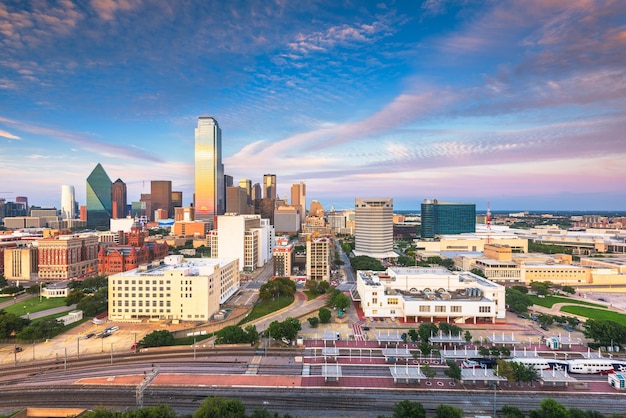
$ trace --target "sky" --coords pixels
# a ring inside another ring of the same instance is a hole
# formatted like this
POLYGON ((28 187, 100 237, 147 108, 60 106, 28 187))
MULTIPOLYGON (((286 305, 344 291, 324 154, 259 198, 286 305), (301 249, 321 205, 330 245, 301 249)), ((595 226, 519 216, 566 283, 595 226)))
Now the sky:
POLYGON ((192 201, 194 132, 198 116, 213 116, 221 126, 226 175, 261 183, 264 173, 276 174, 278 196, 289 197, 290 186, 301 181, 307 184, 307 200, 318 199, 325 208, 353 209, 355 197, 393 197, 395 209, 416 209, 425 198, 476 203, 477 208, 532 210, 626 210, 626 8, 621 0, 394 1, 340 0, 211 1, 85 0, 0 1, 0 199, 28 195, 30 204, 60 207, 61 184, 74 185, 79 204, 85 204, 85 180, 99 162, 114 182, 118 177, 128 184, 128 201, 139 201, 139 193, 150 193, 150 180, 172 180, 173 190, 183 190, 185 206, 192 201))

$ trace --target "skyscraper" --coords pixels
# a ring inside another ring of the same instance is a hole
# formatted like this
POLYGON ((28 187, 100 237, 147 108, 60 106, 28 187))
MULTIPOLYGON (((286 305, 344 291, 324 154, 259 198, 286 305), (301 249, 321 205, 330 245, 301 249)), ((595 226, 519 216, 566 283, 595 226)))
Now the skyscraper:
POLYGON ((224 170, 222 159, 221 131, 216 120, 211 117, 198 117, 198 127, 195 130, 195 197, 194 206, 196 219, 208 221, 213 226, 214 216, 224 214, 225 203, 224 170))
POLYGON ((438 199, 425 199, 421 205, 421 234, 422 238, 434 238, 436 235, 470 233, 475 232, 476 228, 476 217, 475 204, 463 203, 438 202, 438 199))
MULTIPOLYGON (((172 200, 172 185, 171 181, 166 181, 160 180, 154 181, 151 181, 151 210, 153 211, 161 209, 166 210, 168 218, 174 218, 174 212, 172 200)), ((152 214, 151 218, 154 219, 154 215, 152 214)))
POLYGON ((68 185, 62 185, 61 207, 61 215, 62 219, 74 219, 76 215, 75 210, 75 190, 74 186, 68 185))
POLYGON ((387 198, 365 199, 355 198, 355 255, 364 255, 379 259, 383 259, 397 257, 393 250, 393 198, 387 198))
POLYGON ((304 219, 306 208, 306 185, 302 182, 292 185, 291 190, 291 205, 294 206, 299 213, 302 219, 304 219))
POLYGON ((240 187, 246 190, 247 198, 247 203, 248 205, 252 205, 252 185, 251 180, 247 179, 240 179, 239 182, 239 187, 240 187))
POLYGON ((262 199, 262 194, 261 187, 259 183, 255 183, 252 187, 252 191, 251 195, 252 201, 259 200, 257 199, 262 199))
POLYGON ((172 191, 171 200, 172 198, 172 204, 174 208, 181 207, 183 206, 183 192, 181 191, 172 191))
POLYGON ((112 213, 112 182, 99 162, 87 179, 86 185, 87 215, 87 226, 92 228, 99 227, 108 228, 112 213))
POLYGON ((127 187, 125 183, 119 178, 112 184, 112 217, 116 219, 124 218, 128 215, 127 210, 127 187))
POLYGON ((263 182, 264 198, 269 199, 276 199, 277 192, 276 191, 276 175, 272 174, 265 174, 263 177, 263 182))

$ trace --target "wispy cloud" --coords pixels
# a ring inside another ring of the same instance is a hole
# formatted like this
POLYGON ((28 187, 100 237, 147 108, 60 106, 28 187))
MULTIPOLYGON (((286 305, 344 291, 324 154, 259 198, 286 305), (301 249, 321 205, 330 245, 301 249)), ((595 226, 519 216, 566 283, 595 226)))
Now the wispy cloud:
POLYGON ((20 140, 21 138, 6 131, 2 130, 0 130, 0 137, 3 137, 9 139, 20 140))
POLYGON ((26 122, 14 120, 0 116, 0 122, 21 131, 43 136, 53 140, 58 140, 73 144, 85 150, 104 156, 122 158, 128 158, 159 162, 163 160, 145 151, 105 142, 95 140, 87 135, 64 131, 32 124, 26 122))
POLYGON ((142 2, 142 0, 91 0, 91 5, 96 11, 100 18, 104 20, 109 21, 113 19, 118 11, 127 11, 132 10, 138 7, 142 2))

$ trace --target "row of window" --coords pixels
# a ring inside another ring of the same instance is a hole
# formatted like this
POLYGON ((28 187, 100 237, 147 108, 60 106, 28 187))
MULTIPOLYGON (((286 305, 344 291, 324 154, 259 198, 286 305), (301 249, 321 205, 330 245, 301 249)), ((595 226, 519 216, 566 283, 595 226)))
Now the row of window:
POLYGON ((139 280, 131 279, 133 280, 125 279, 119 279, 115 280, 116 279, 112 280, 112 285, 118 284, 119 285, 125 284, 126 285, 130 284, 135 285, 135 284, 144 285, 157 285, 157 284, 161 285, 165 284, 170 285, 172 281, 168 280, 164 281, 165 280, 157 280, 153 279, 139 280))
MULTIPOLYGON (((117 306, 133 306, 131 307, 137 306, 141 307, 142 306, 144 301, 136 301, 134 300, 130 301, 127 300, 123 301, 117 301, 117 306)), ((170 300, 166 301, 161 300, 161 301, 146 301, 145 303, 145 307, 149 307, 151 303, 153 307, 156 307, 158 302, 158 306, 163 307, 163 306, 170 307, 172 302, 168 301, 170 300)), ((112 306, 116 306, 116 302, 114 299, 112 302, 112 306)))
MULTIPOLYGON (((143 293, 135 294, 137 293, 127 293, 121 294, 123 293, 118 293, 117 296, 118 300, 123 298, 128 299, 129 297, 134 299, 137 297, 141 298, 145 297, 143 293)), ((171 294, 167 293, 167 294, 160 293, 159 292, 158 297, 159 298, 163 299, 164 297, 169 298, 171 297, 171 294)), ((157 293, 153 293, 151 298, 157 298, 157 293)), ((146 298, 150 298, 150 294, 146 292, 145 296, 146 298)))

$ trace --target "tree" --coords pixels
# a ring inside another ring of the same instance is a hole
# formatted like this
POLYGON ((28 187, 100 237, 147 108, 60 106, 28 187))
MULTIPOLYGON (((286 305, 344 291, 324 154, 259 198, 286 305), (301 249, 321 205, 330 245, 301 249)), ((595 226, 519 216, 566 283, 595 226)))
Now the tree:
POLYGON ((21 330, 17 335, 18 339, 27 340, 50 339, 62 332, 64 328, 64 324, 56 319, 49 318, 45 318, 40 321, 33 322, 21 330))
POLYGON ((245 406, 241 401, 233 399, 228 399, 221 397, 210 397, 205 399, 197 410, 193 413, 193 418, 240 418, 245 416, 245 406))
POLYGON ((267 331, 272 338, 276 339, 280 339, 285 338, 289 340, 294 340, 301 328, 299 320, 294 318, 288 318, 281 322, 277 321, 273 321, 268 327, 267 331))
POLYGON ((307 318, 307 320, 312 328, 316 328, 318 325, 320 321, 318 317, 309 317, 311 318, 307 318))
POLYGON ((8 283, 4 275, 5 274, 0 273, 0 288, 6 287, 8 284, 8 283))
POLYGON ((259 333, 257 330, 256 325, 247 325, 245 329, 246 336, 247 338, 247 342, 254 344, 259 341, 259 333))
POLYGON ((26 289, 26 293, 33 295, 36 295, 40 293, 41 291, 41 284, 37 283, 37 284, 31 286, 26 289))
POLYGON ((561 290, 565 293, 571 294, 575 294, 576 292, 575 288, 571 286, 563 286, 561 290))
POLYGON ((413 343, 419 340, 419 335, 416 329, 410 329, 407 333, 413 343))
POLYGON ((3 310, 0 310, 0 339, 9 338, 13 333, 17 334, 23 329, 29 325, 30 320, 23 318, 11 313, 7 313, 3 310))
POLYGON ((421 370, 423 375, 426 376, 427 379, 431 379, 436 376, 437 372, 436 371, 433 367, 428 364, 425 364, 421 366, 421 370))
POLYGON ((448 365, 448 369, 445 370, 444 373, 447 377, 451 378, 453 381, 457 381, 461 379, 462 371, 460 366, 455 362, 451 360, 449 360, 445 363, 448 365))
POLYGON ((437 407, 435 411, 435 418, 464 418, 465 414, 461 409, 448 405, 441 404, 437 407))
POLYGON ((515 285, 510 288, 518 291, 524 294, 528 294, 528 289, 526 286, 520 285, 515 285))
POLYGON ((467 331, 466 329, 464 336, 465 341, 468 343, 470 343, 472 340, 472 336, 468 329, 467 331))
POLYGON ((285 296, 291 296, 295 294, 296 290, 296 284, 291 279, 279 277, 273 280, 268 281, 267 283, 263 284, 259 290, 259 295, 260 299, 266 301, 270 300, 275 299, 282 295, 285 296))
POLYGON ((385 269, 380 262, 374 258, 367 256, 357 256, 350 259, 351 266, 353 270, 357 271, 358 270, 366 270, 381 271, 385 270, 385 269))
POLYGON ((626 326, 610 320, 604 320, 588 319, 583 326, 584 328, 583 332, 586 338, 590 338, 601 345, 608 345, 615 344, 622 345, 626 343, 626 326))
POLYGON ((481 277, 486 278, 486 276, 482 269, 477 268, 473 268, 469 271, 472 273, 476 275, 481 277))
POLYGON ((490 347, 489 351, 490 355, 494 357, 498 357, 499 356, 501 352, 499 348, 496 346, 494 345, 490 347))
POLYGON ((525 418, 524 414, 519 408, 511 406, 506 405, 504 406, 503 406, 501 410, 502 414, 502 418, 525 418))
POLYGON ((334 291, 333 294, 329 300, 330 304, 340 310, 345 311, 345 310, 351 303, 351 301, 349 297, 343 293, 339 291, 334 291))
POLYGON ((392 418, 426 418, 426 412, 424 408, 421 403, 417 402, 412 402, 407 400, 403 400, 395 404, 393 412, 392 418))
POLYGON ((548 295, 552 286, 552 282, 546 281, 542 281, 544 282, 533 282, 529 285, 533 291, 539 295, 548 295))
POLYGON ((480 355, 484 357, 488 357, 490 354, 490 349, 484 346, 479 346, 478 349, 479 356, 480 355))
POLYGON ((108 290, 104 288, 97 291, 92 295, 88 295, 81 299, 77 304, 77 309, 82 310, 85 316, 89 317, 93 317, 98 315, 106 311, 108 307, 108 290))
POLYGON ((538 321, 541 325, 548 326, 553 324, 554 322, 554 318, 552 315, 540 313, 537 317, 538 321))
POLYGON ((440 263, 443 267, 445 267, 449 270, 453 270, 455 265, 454 260, 449 258, 445 258, 447 259, 443 259, 440 263))
POLYGON ((545 398, 540 404, 540 409, 536 410, 530 411, 530 418, 570 418, 569 411, 563 405, 554 400, 550 398, 545 398))
POLYGON ((574 328, 575 328, 579 325, 580 321, 578 318, 574 317, 566 317, 566 320, 568 324, 569 325, 574 328))
POLYGON ((331 311, 325 308, 320 308, 318 314, 319 318, 321 323, 329 323, 331 318, 331 311))
POLYGON ((500 355, 508 357, 511 353, 510 349, 506 347, 501 347, 500 350, 500 355))
POLYGON ((158 330, 150 333, 145 336, 141 341, 141 345, 147 347, 151 347, 170 346, 174 344, 174 337, 172 333, 166 330, 158 330))
POLYGON ((522 313, 527 312, 529 306, 533 306, 533 303, 527 295, 519 291, 512 288, 506 288, 505 293, 505 301, 510 310, 517 313, 522 313))
POLYGON ((438 331, 438 327, 434 324, 429 322, 426 322, 419 325, 418 332, 421 340, 426 342, 430 340, 431 335, 436 335, 438 331))
POLYGON ((66 306, 69 306, 73 304, 77 304, 79 302, 86 296, 82 289, 73 289, 68 295, 65 299, 66 306))

